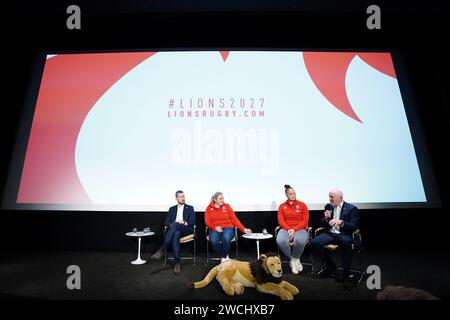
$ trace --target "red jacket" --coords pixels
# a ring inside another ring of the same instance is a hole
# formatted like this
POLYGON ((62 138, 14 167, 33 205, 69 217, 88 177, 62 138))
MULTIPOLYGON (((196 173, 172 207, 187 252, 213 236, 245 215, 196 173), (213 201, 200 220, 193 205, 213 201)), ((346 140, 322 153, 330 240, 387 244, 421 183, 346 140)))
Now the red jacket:
POLYGON ((223 228, 232 227, 237 227, 242 233, 245 228, 240 221, 239 221, 230 205, 224 203, 223 205, 218 208, 215 207, 214 202, 211 202, 208 206, 205 211, 205 223, 208 228, 215 231, 215 227, 219 226, 223 228))
POLYGON ((308 208, 305 203, 297 200, 292 204, 289 203, 289 200, 288 200, 279 206, 278 213, 278 222, 281 227, 286 230, 293 229, 296 231, 303 229, 307 229, 309 221, 309 212, 308 208))

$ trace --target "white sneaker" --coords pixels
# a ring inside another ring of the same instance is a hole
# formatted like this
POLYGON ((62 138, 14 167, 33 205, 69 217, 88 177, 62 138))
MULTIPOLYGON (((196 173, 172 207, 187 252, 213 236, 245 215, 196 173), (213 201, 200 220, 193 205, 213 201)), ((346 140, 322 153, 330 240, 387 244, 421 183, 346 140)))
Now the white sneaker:
POLYGON ((293 258, 292 257, 289 264, 291 269, 291 270, 293 274, 298 274, 299 270, 298 271, 298 266, 296 262, 297 259, 293 258))
POLYGON ((298 272, 302 272, 303 268, 303 266, 301 262, 300 263, 300 259, 295 259, 296 261, 298 272))

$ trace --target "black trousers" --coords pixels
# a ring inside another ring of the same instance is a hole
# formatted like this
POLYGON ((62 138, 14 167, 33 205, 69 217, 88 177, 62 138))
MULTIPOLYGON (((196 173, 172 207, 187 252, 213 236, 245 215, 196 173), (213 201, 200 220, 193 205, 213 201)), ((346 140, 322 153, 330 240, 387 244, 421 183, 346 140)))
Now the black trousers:
POLYGON ((188 235, 193 233, 193 230, 186 225, 175 222, 172 226, 167 232, 165 236, 163 247, 164 248, 171 246, 175 263, 179 263, 180 259, 180 241, 179 243, 180 238, 188 235))
POLYGON ((331 265, 335 265, 329 256, 328 251, 324 247, 325 245, 332 244, 336 244, 340 246, 342 257, 344 275, 348 275, 351 268, 352 256, 352 236, 343 233, 337 234, 329 232, 324 232, 315 237, 311 242, 311 246, 314 253, 320 257, 322 263, 326 263, 331 265))

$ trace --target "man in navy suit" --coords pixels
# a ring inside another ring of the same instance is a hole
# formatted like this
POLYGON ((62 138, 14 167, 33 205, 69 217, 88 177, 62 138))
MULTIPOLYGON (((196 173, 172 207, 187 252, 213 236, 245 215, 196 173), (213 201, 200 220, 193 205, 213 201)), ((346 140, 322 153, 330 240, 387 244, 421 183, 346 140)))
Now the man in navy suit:
POLYGON ((170 208, 165 218, 165 222, 164 223, 168 230, 165 235, 164 243, 160 249, 152 255, 151 259, 161 259, 165 249, 171 245, 174 259, 174 267, 173 271, 176 275, 180 275, 180 238, 194 233, 195 215, 194 209, 192 206, 185 204, 185 195, 183 191, 179 190, 175 194, 178 204, 170 208))
POLYGON ((353 241, 352 236, 353 232, 359 228, 359 213, 357 207, 349 203, 343 201, 343 193, 339 190, 331 190, 329 194, 329 199, 330 203, 325 206, 324 216, 321 221, 322 226, 327 230, 315 237, 311 242, 312 249, 320 258, 324 267, 317 274, 319 278, 329 277, 337 268, 336 264, 330 258, 327 251, 324 246, 330 244, 335 244, 339 245, 342 254, 343 274, 344 288, 351 289, 354 287, 350 281, 349 276, 352 258, 352 245, 353 241))

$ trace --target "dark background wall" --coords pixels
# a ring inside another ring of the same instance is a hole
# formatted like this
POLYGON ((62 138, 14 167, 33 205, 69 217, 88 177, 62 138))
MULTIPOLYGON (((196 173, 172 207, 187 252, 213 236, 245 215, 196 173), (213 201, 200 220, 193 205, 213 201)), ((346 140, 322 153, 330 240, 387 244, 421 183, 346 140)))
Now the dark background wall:
MULTIPOLYGON (((16 212, 10 213, 2 212, 1 247, 3 251, 28 250, 72 250, 95 251, 132 251, 136 249, 136 243, 124 235, 134 227, 141 230, 145 227, 151 227, 152 231, 156 231, 156 239, 145 239, 142 243, 143 250, 147 252, 156 250, 162 242, 163 224, 165 213, 105 212, 16 212)), ((432 250, 439 250, 446 247, 444 228, 441 221, 445 219, 445 212, 440 209, 413 210, 409 209, 395 210, 362 210, 361 215, 361 227, 365 246, 369 249, 378 249, 394 250, 407 248, 413 250, 427 249, 432 250)), ((276 212, 246 212, 237 214, 242 223, 256 232, 261 232, 264 227, 272 234, 277 224, 276 212)), ((200 251, 206 250, 206 244, 204 240, 205 226, 202 212, 198 212, 196 217, 198 234, 198 247, 200 251)), ((311 212, 310 225, 314 228, 318 227, 322 212, 311 212)), ((240 240, 239 245, 240 249, 249 249, 254 250, 255 245, 252 241, 240 240)), ((276 250, 275 241, 261 242, 261 247, 267 250, 276 250)))
MULTIPOLYGON (((396 50, 403 61, 411 92, 424 133, 424 141, 427 146, 442 203, 442 208, 422 209, 361 210, 364 239, 368 248, 399 248, 413 244, 414 248, 443 248, 446 223, 449 212, 448 159, 450 111, 449 106, 449 65, 447 52, 449 11, 445 1, 431 1, 415 5, 405 1, 386 3, 379 1, 297 1, 225 1, 210 3, 212 1, 134 1, 56 1, 20 2, 2 9, 2 77, 7 83, 3 85, 0 121, 1 162, 0 171, 0 191, 4 190, 15 142, 20 129, 20 121, 37 57, 42 50, 66 51, 76 50, 116 50, 174 48, 197 49, 281 49, 396 50), (82 30, 70 31, 66 29, 66 7, 71 4, 78 4, 82 11, 82 30), (382 11, 382 29, 370 31, 365 26, 367 15, 365 11, 369 4, 379 4, 382 11)), ((34 212, 1 210, 0 215, 0 250, 134 250, 136 244, 122 235, 131 228, 149 226, 159 232, 165 213, 107 212, 34 212)), ((237 213, 243 223, 258 231, 265 227, 272 231, 276 223, 276 212, 237 213)), ((322 212, 311 212, 311 225, 316 226, 322 212)), ((204 227, 202 213, 197 215, 200 240, 204 227)), ((144 241, 144 249, 153 250, 158 241, 144 241)), ((241 241, 242 246, 254 245, 241 241)), ((294 186, 301 182, 291 181, 294 186)), ((412 125, 411 130, 419 130, 412 125)), ((280 197, 283 191, 280 185, 280 197)))

